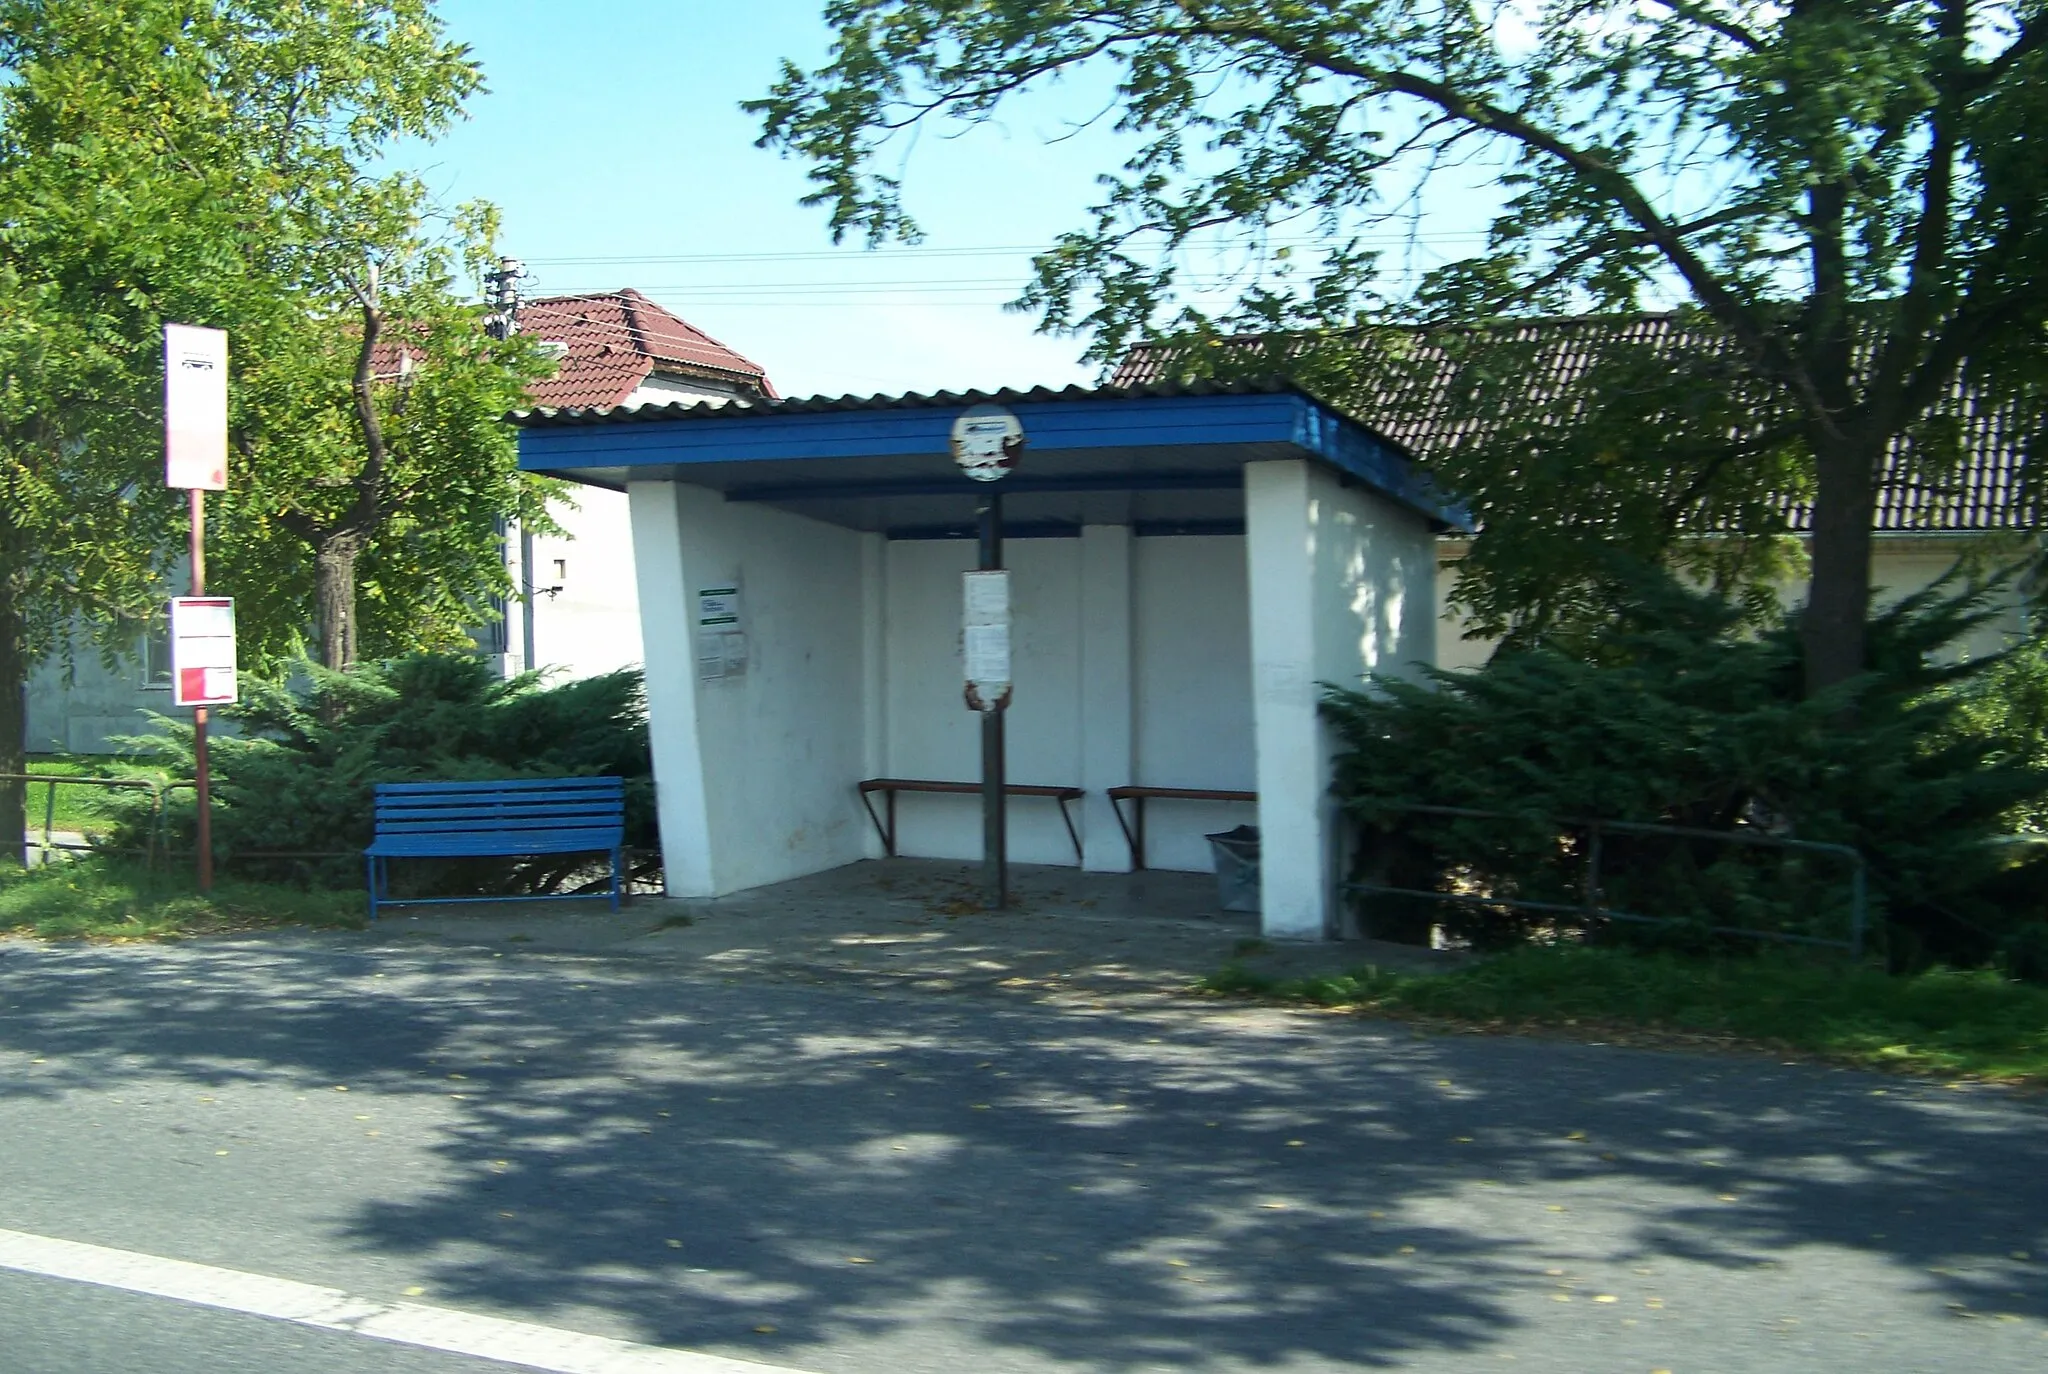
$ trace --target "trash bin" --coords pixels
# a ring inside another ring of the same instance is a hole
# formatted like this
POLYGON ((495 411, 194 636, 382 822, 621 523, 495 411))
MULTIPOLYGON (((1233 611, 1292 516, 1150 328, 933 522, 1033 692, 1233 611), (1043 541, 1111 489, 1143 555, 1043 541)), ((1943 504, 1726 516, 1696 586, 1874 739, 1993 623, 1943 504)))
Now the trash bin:
POLYGON ((1230 831, 1206 836, 1211 848, 1218 885, 1219 904, 1224 911, 1258 913, 1260 908, 1261 845, 1258 827, 1241 825, 1230 831))

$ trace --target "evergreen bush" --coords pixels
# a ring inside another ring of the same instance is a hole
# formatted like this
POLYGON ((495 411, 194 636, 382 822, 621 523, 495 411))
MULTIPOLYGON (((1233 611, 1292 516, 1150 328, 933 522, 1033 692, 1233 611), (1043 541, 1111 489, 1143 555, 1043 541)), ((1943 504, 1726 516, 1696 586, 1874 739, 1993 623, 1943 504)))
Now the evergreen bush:
MULTIPOLYGON (((626 843, 632 848, 656 852, 653 785, 640 673, 631 669, 545 687, 534 674, 504 679, 476 655, 423 652, 334 672, 303 663, 293 683, 246 683, 242 703, 222 711, 242 732, 210 737, 215 853, 239 877, 361 884, 361 851, 372 839, 374 786, 380 782, 618 775, 626 779, 626 843), (332 858, 265 858, 277 854, 340 856, 332 858)), ((597 856, 543 856, 531 859, 418 860, 394 865, 394 885, 415 896, 554 892, 590 879, 597 856)), ((193 733, 190 724, 164 720, 164 734, 129 740, 130 747, 181 777, 193 777, 193 733)), ((166 821, 171 845, 188 849, 195 843, 196 811, 192 792, 174 792, 166 821)), ((141 844, 150 818, 139 802, 124 809, 110 844, 141 844)))
MULTIPOLYGON (((1341 743, 1334 791, 1359 830, 1357 877, 1379 885, 1576 905, 1583 900, 1589 830, 1568 820, 1636 822, 1854 846, 1868 861, 1873 939, 1897 965, 1989 963, 2007 947, 2030 961, 2048 887, 2048 869, 2028 852, 1992 843, 2048 798, 2048 754, 2036 719, 2031 746, 2019 712, 1999 717, 1985 702, 2007 660, 1942 661, 1940 651, 1986 620, 1987 588, 1943 583, 1886 609, 1871 625, 1872 670, 1823 696, 1804 696, 1796 622, 1756 630, 1742 608, 1653 572, 1629 573, 1610 621, 1594 635, 1505 646, 1481 669, 1328 691, 1324 707, 1341 743), (1433 815, 1409 809, 1419 804, 1504 813, 1502 820, 1433 815)), ((1600 897, 1608 908, 1667 919, 1672 925, 1627 928, 1574 915, 1364 894, 1359 909, 1370 934, 1416 940, 1435 923, 1485 949, 1563 936, 1699 947, 1722 945, 1712 926, 1840 940, 1849 930, 1849 867, 1843 859, 1710 840, 1603 834, 1600 897)))

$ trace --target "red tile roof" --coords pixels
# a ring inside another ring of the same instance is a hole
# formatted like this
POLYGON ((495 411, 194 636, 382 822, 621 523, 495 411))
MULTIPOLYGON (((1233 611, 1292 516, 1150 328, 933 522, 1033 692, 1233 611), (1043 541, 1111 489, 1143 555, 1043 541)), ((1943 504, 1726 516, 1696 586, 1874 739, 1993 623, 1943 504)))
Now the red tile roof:
POLYGON ((614 292, 539 298, 521 305, 517 319, 523 335, 568 346, 553 377, 535 383, 528 391, 535 405, 554 407, 611 407, 622 403, 654 372, 724 384, 742 395, 777 396, 763 369, 630 287, 614 292))

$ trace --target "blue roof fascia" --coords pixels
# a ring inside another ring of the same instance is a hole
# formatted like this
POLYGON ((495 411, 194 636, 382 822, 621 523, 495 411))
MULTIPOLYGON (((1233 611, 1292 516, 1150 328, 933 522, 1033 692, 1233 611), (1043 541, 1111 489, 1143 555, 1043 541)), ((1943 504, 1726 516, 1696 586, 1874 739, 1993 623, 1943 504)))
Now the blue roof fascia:
POLYGON ((1469 512, 1440 493, 1420 466, 1369 431, 1306 396, 1296 396, 1300 405, 1296 432, 1291 442, 1324 460, 1329 465, 1425 515, 1458 531, 1471 529, 1469 512))
MULTIPOLYGON (((530 427, 520 430, 520 466, 526 470, 888 456, 925 453, 946 456, 956 411, 939 406, 898 409, 865 408, 840 411, 709 414, 684 418, 611 418, 596 424, 530 427)), ((1194 444, 1291 442, 1297 395, 1276 393, 1013 404, 1011 408, 1024 426, 1031 448, 1051 450, 1194 444)))
MULTIPOLYGON (((1299 391, 1264 393, 1142 397, 1012 404, 1033 449, 1043 451, 1231 445, 1288 445, 1434 519, 1463 528, 1468 522, 1462 512, 1444 500, 1408 458, 1370 432, 1299 391)), ((845 410, 714 413, 682 418, 621 415, 597 423, 533 426, 519 431, 519 465, 524 471, 563 472, 583 468, 659 467, 947 453, 954 410, 920 405, 896 409, 869 407, 845 410)))

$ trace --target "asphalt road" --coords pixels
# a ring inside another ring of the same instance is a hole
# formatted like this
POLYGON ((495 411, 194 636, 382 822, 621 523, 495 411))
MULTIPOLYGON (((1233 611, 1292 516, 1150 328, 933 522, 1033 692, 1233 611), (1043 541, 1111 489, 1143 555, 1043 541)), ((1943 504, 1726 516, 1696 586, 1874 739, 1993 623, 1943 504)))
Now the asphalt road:
MULTIPOLYGON (((706 976, 650 960, 407 947, 345 936, 163 947, 0 947, 0 1229, 338 1289, 372 1303, 411 1303, 829 1374, 1086 1370, 1528 1369, 1565 1371, 2040 1370, 2048 1366, 2048 1112, 2038 1100, 1808 1067, 1507 1038, 1432 1035, 1347 1018, 1205 1004, 1116 1008, 987 992, 960 995, 706 976)), ((468 1373, 512 1366, 39 1274, 0 1271, 0 1372, 12 1374, 273 1370, 468 1373)))

